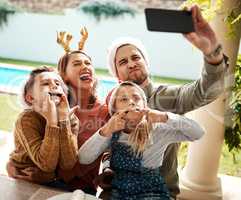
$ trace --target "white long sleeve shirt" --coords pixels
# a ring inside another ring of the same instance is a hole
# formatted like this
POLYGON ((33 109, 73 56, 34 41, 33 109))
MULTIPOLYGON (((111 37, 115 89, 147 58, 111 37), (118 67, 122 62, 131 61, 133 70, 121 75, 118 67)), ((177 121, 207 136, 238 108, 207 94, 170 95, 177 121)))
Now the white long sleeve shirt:
MULTIPOLYGON (((162 164, 164 153, 166 149, 169 144, 184 141, 193 141, 201 138, 204 133, 204 129, 196 122, 183 116, 171 113, 167 113, 168 115, 168 119, 166 123, 157 123, 153 124, 152 134, 152 144, 149 144, 143 153, 142 162, 143 166, 149 168, 156 168, 161 166, 162 164)), ((92 137, 83 144, 79 150, 79 162, 82 164, 89 164, 98 158, 98 156, 102 154, 106 149, 110 147, 111 137, 105 137, 100 135, 98 130, 92 137)), ((128 138, 129 135, 121 131, 118 142, 122 142, 127 144, 128 138)))

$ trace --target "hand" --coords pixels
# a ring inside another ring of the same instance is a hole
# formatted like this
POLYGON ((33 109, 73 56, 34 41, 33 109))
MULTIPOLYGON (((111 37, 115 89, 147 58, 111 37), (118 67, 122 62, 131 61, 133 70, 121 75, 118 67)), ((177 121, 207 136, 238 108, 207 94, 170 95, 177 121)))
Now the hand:
POLYGON ((49 94, 47 93, 43 100, 42 105, 38 106, 37 104, 34 104, 34 110, 42 115, 46 120, 48 125, 51 126, 57 126, 57 113, 56 106, 53 100, 51 100, 51 98, 49 94))
POLYGON ((147 111, 145 109, 143 110, 139 110, 134 109, 126 111, 127 113, 125 117, 124 117, 126 121, 126 128, 127 132, 132 130, 136 128, 137 124, 140 123, 140 122, 145 114, 146 114, 147 111))
POLYGON ((164 123, 168 120, 168 116, 166 112, 162 112, 157 110, 152 109, 148 109, 147 115, 148 113, 148 118, 151 122, 152 123, 162 122, 164 123))
MULTIPOLYGON (((195 32, 193 32, 185 34, 184 35, 192 44, 202 51, 204 55, 207 55, 214 51, 217 48, 218 44, 217 38, 214 31, 213 30, 206 20, 202 17, 201 12, 198 6, 196 5, 192 7, 191 8, 192 16, 194 24, 195 32)), ((213 62, 224 59, 221 53, 220 55, 221 56, 214 61, 213 59, 213 62)))
POLYGON ((120 112, 118 112, 113 115, 109 120, 100 130, 100 135, 107 137, 111 137, 113 133, 121 130, 125 129, 126 122, 125 118, 126 112, 124 111, 120 112))
POLYGON ((105 171, 96 177, 93 182, 96 187, 98 186, 105 190, 108 189, 112 188, 111 187, 111 182, 114 176, 114 172, 110 169, 109 169, 105 171))
POLYGON ((69 104, 67 98, 65 94, 62 94, 60 102, 58 106, 57 105, 58 119, 59 121, 63 121, 69 119, 73 113, 75 113, 79 108, 79 106, 76 106, 70 109, 69 106, 69 104))
POLYGON ((19 178, 21 177, 23 179, 35 182, 36 183, 47 183, 53 181, 55 178, 55 173, 53 172, 44 172, 38 168, 36 167, 29 167, 22 170, 21 171, 23 175, 17 177, 19 178))
POLYGON ((14 166, 15 165, 11 162, 13 161, 9 161, 7 164, 6 169, 9 177, 15 178, 17 177, 15 176, 20 174, 20 170, 14 166))
POLYGON ((54 180, 55 176, 55 174, 53 173, 47 173, 40 170, 39 168, 35 167, 29 167, 22 170, 18 169, 13 165, 10 163, 8 163, 7 168, 8 174, 9 176, 14 178, 28 181, 38 183, 46 183, 54 180))

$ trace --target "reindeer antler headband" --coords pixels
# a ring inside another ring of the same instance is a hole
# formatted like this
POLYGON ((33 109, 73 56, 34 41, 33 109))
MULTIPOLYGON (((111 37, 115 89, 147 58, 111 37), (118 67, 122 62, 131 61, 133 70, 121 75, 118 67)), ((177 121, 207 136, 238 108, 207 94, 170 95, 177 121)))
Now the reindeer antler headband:
MULTIPOLYGON (((57 43, 62 46, 66 53, 70 52, 71 51, 70 47, 70 43, 73 37, 71 34, 64 31, 62 32, 57 32, 57 43)), ((80 33, 82 36, 82 37, 78 44, 78 50, 83 50, 84 46, 85 43, 88 37, 88 32, 86 28, 84 26, 82 29, 81 27, 80 33)))

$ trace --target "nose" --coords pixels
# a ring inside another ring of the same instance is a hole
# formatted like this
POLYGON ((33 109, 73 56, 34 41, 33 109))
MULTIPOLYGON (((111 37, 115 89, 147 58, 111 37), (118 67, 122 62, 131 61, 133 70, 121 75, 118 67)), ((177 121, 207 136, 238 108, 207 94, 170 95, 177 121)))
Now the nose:
POLYGON ((58 88, 57 84, 53 81, 51 83, 51 89, 57 89, 58 88))
POLYGON ((131 106, 132 107, 136 105, 135 101, 131 100, 130 99, 129 106, 131 106))
POLYGON ((79 71, 82 72, 87 72, 85 71, 90 72, 91 71, 91 67, 86 64, 83 63, 82 67, 80 67, 79 71))
POLYGON ((135 68, 136 67, 135 62, 130 60, 128 64, 128 68, 131 69, 135 68))

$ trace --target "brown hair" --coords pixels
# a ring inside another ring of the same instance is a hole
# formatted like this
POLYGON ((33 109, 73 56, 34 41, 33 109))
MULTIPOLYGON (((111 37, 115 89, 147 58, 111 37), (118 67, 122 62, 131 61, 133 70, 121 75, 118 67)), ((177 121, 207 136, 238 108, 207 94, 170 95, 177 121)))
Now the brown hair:
MULTIPOLYGON (((26 96, 28 92, 33 86, 35 81, 35 77, 40 74, 44 72, 54 72, 56 71, 52 68, 45 66, 41 66, 43 67, 40 67, 31 71, 31 72, 28 79, 25 84, 23 90, 23 94, 24 102, 28 104, 29 106, 29 104, 26 99, 26 96)), ((67 88, 62 80, 60 81, 62 81, 61 86, 63 87, 63 91, 64 91, 66 95, 67 93, 67 88)))
MULTIPOLYGON (((71 55, 76 54, 82 54, 89 58, 91 62, 91 60, 90 56, 88 56, 84 51, 78 50, 74 50, 76 51, 72 51, 65 54, 59 59, 58 66, 58 71, 60 75, 64 81, 67 86, 69 84, 67 80, 66 81, 66 76, 65 76, 68 63, 71 55)), ((89 106, 88 106, 90 109, 95 102, 97 98, 96 95, 97 79, 95 79, 95 81, 93 89, 92 94, 89 99, 89 106)), ((68 99, 71 103, 71 94, 69 94, 68 99)))
POLYGON ((73 54, 77 54, 79 53, 84 55, 90 59, 91 61, 91 58, 84 52, 80 50, 75 50, 77 51, 72 51, 63 55, 59 60, 58 65, 58 71, 63 80, 66 82, 65 76, 66 70, 69 60, 70 56, 73 54))

